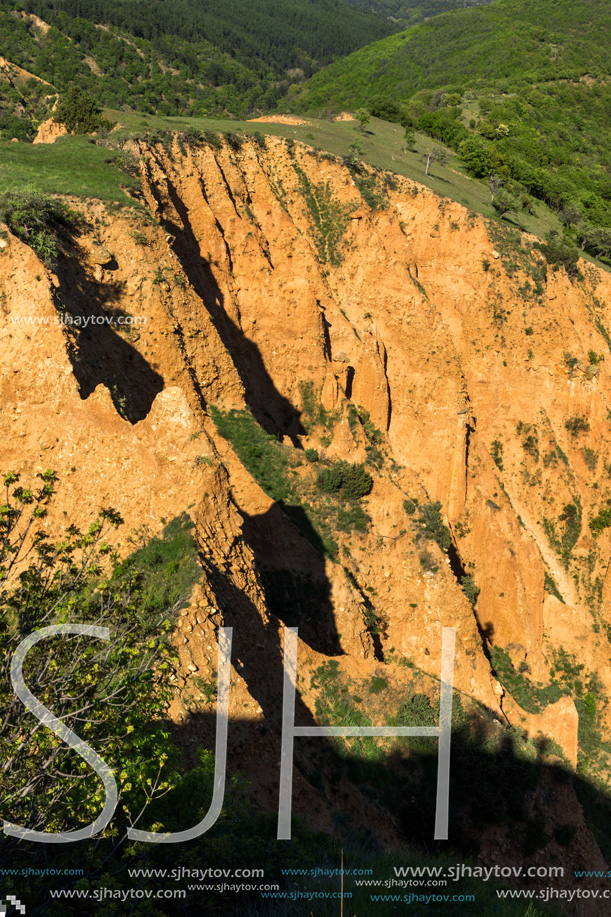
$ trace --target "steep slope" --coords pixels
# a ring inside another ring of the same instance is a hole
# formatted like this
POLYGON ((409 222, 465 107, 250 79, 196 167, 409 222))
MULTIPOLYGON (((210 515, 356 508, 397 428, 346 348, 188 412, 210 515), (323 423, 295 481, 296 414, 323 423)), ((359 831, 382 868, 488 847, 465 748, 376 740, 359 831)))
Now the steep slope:
MULTIPOLYGON (((181 657, 173 709, 177 733, 188 749, 211 738, 210 703, 200 686, 215 680, 216 629, 221 622, 234 626, 231 715, 237 721, 229 763, 256 777, 256 792, 267 805, 275 805, 282 682, 282 623, 299 626, 300 714, 308 723, 330 714, 323 687, 338 678, 350 695, 381 678, 384 704, 364 709, 373 723, 398 711, 411 691, 438 697, 442 627, 456 627, 455 688, 467 708, 474 698, 499 722, 513 725, 523 753, 540 730, 604 787, 609 777, 608 749, 596 731, 608 728, 611 669, 609 665, 609 470, 609 275, 583 263, 579 279, 548 267, 530 239, 488 222, 404 179, 362 170, 359 187, 375 191, 373 210, 341 161, 271 137, 265 144, 234 137, 230 143, 136 146, 148 206, 159 225, 89 204, 85 228, 62 239, 63 253, 51 271, 13 234, 5 232, 0 253, 1 314, 0 467, 21 469, 26 477, 52 466, 62 481, 50 526, 60 530, 66 519, 84 526, 100 503, 117 506, 131 528, 152 527, 187 510, 194 518, 204 577, 175 634, 181 657), (340 462, 367 463, 374 488, 354 500, 316 484, 319 470, 334 471, 340 462)), ((335 805, 362 827, 372 824, 383 843, 406 843, 422 815, 408 800, 394 819, 355 779, 334 795, 331 778, 317 774, 316 756, 299 759, 296 810, 330 829, 335 805)), ((603 863, 569 787, 560 809, 533 791, 531 818, 541 809, 550 830, 564 819, 578 827, 572 847, 547 846, 567 865, 603 863)), ((516 823, 477 822, 473 800, 464 801, 459 820, 466 850, 479 831, 482 857, 493 862, 499 843, 520 849, 516 823)))

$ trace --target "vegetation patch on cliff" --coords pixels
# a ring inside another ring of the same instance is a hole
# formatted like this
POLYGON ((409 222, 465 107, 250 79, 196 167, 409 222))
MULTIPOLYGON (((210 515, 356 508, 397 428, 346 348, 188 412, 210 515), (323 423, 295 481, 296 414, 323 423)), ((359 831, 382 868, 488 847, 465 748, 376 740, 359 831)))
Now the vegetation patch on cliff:
POLYGON ((277 502, 317 550, 334 558, 338 551, 336 536, 340 533, 365 532, 370 519, 359 504, 359 499, 369 493, 373 484, 372 478, 362 465, 341 461, 336 463, 312 461, 313 456, 280 443, 276 437, 265 432, 248 410, 233 410, 225 412, 214 406, 209 406, 210 414, 220 434, 229 441, 243 464, 268 495, 277 502), (314 464, 322 469, 315 475, 312 468, 314 464), (305 459, 307 464, 305 473, 300 473, 305 459))

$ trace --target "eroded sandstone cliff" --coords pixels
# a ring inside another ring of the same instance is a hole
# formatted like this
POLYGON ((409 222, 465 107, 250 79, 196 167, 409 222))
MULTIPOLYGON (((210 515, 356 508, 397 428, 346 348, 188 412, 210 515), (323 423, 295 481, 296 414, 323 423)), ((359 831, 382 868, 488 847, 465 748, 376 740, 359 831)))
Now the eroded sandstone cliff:
MULTIPOLYGON (((65 519, 84 525, 102 504, 118 507, 130 529, 160 530, 163 521, 188 510, 194 520, 204 576, 175 633, 181 657, 172 714, 186 747, 210 736, 210 699, 200 689, 216 672, 216 629, 221 621, 234 627, 231 716, 241 724, 232 741, 234 765, 257 776, 257 793, 274 806, 282 679, 282 624, 299 624, 303 715, 313 716, 317 697, 309 677, 332 657, 353 684, 378 676, 399 699, 414 669, 433 698, 440 671, 442 628, 456 627, 455 689, 528 735, 553 738, 573 767, 577 764, 579 713, 587 693, 595 695, 597 729, 608 728, 610 546, 604 511, 610 498, 610 276, 584 262, 578 279, 547 266, 531 240, 505 230, 405 179, 350 170, 341 162, 276 138, 260 143, 136 145, 147 209, 127 214, 72 201, 88 221, 51 272, 13 235, 0 253, 1 317, 0 328, 0 468, 21 470, 27 478, 48 467, 58 471, 61 484, 49 526, 59 531, 65 519), (285 448, 293 511, 265 492, 214 425, 210 409, 246 411, 285 448), (336 509, 317 493, 314 481, 322 462, 367 462, 375 483, 360 505, 370 518, 365 527, 339 523, 336 509), (129 317, 130 324, 77 324, 76 316, 129 317), (568 688, 564 696, 544 693, 553 678, 568 688), (317 449, 320 463, 304 461, 304 449, 317 449)), ((323 791, 299 773, 295 808, 320 826, 332 826, 323 791)), ((351 787, 344 808, 388 842, 397 840, 396 830, 351 787)), ((563 807, 578 827, 578 862, 601 860, 569 789, 563 807)), ((609 757, 601 746, 595 756, 596 777, 606 782, 609 757)), ((497 838, 488 853, 504 849, 497 838)))

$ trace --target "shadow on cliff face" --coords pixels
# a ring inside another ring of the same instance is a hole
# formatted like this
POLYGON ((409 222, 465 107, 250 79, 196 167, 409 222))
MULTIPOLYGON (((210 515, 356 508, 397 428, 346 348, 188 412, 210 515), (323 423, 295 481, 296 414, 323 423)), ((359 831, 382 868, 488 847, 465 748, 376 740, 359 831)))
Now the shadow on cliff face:
MULTIPOLYGON (((313 812, 341 837, 370 836, 385 844, 393 836, 399 851, 418 850, 463 861, 476 856, 487 865, 519 866, 535 859, 538 864, 567 864, 572 869, 592 869, 598 851, 581 824, 581 804, 606 857, 611 855, 611 799, 592 784, 568 771, 552 753, 551 744, 544 738, 529 743, 520 729, 505 726, 486 708, 464 707, 458 694, 454 695, 451 757, 449 841, 434 841, 438 769, 437 738, 387 739, 379 746, 374 739, 295 738, 294 813, 313 812)), ((235 719, 229 723, 228 770, 246 777, 250 802, 266 812, 277 810, 281 751, 284 660, 281 631, 266 625, 250 598, 232 583, 228 572, 205 562, 208 583, 213 589, 226 626, 233 627, 232 662, 262 710, 262 719, 235 719)), ((317 590, 299 592, 307 575, 318 571, 318 581, 322 590, 325 566, 286 519, 277 504, 264 514, 244 517, 242 534, 255 553, 256 566, 270 609, 288 626, 299 626, 300 636, 313 648, 328 655, 325 642, 335 637, 328 586, 321 606, 317 590), (302 549, 303 565, 294 564, 302 549)), ((298 658, 297 675, 317 697, 315 718, 296 694, 295 725, 350 725, 370 725, 429 726, 438 725, 438 702, 428 696, 422 682, 406 670, 404 698, 396 699, 397 709, 376 705, 381 714, 372 714, 364 702, 368 686, 340 679, 332 659, 314 664, 315 672, 298 658)), ((213 712, 193 711, 181 726, 170 726, 179 746, 188 750, 189 767, 196 764, 195 748, 214 749, 216 722, 213 712)), ((270 824, 270 839, 274 837, 275 824, 270 824)))
MULTIPOLYGON (((437 764, 437 740, 405 740, 385 757, 363 747, 355 753, 326 738, 296 738, 293 814, 325 811, 338 845, 347 848, 369 845, 370 855, 359 865, 379 867, 388 834, 394 835, 393 865, 419 862, 422 856, 445 858, 438 866, 459 863, 505 868, 504 881, 498 872, 496 883, 532 889, 600 888, 607 884, 602 879, 575 880, 574 870, 602 869, 596 846, 581 823, 583 805, 587 822, 608 861, 611 850, 611 799, 597 787, 559 765, 547 762, 544 739, 531 757, 523 755, 519 733, 511 731, 492 736, 499 726, 470 717, 453 730, 451 761, 449 840, 434 841, 437 764), (560 879, 518 877, 531 864, 561 867, 560 879)), ((266 880, 277 881, 286 889, 287 878, 267 856, 276 843, 279 767, 279 742, 266 727, 238 720, 229 724, 229 773, 239 772, 248 780, 241 812, 251 807, 271 813, 257 844, 256 865, 265 867, 266 880)), ((295 818, 293 840, 279 843, 297 847, 291 858, 295 867, 322 866, 315 837, 308 848, 299 843, 299 825, 295 818)), ((195 731, 213 749, 214 716, 196 713, 176 734, 180 744, 195 731)), ((177 830, 193 823, 193 808, 185 802, 181 808, 171 807, 177 830)), ((211 861, 203 838, 195 856, 202 867, 211 861)), ((231 836, 232 851, 247 847, 243 837, 231 836)), ((376 880, 392 875, 388 863, 385 871, 373 870, 376 880)), ((199 819, 207 812, 209 793, 198 809, 199 819)), ((311 718, 296 714, 296 725, 310 725, 311 718)), ((515 913, 523 917, 525 905, 514 902, 515 913)), ((252 914, 285 913, 264 907, 252 914)), ((348 852, 345 865, 355 866, 355 857, 348 852)), ((549 913, 543 903, 537 902, 537 913, 549 913)), ((324 907, 304 913, 327 915, 324 907)), ((573 907, 561 913, 587 914, 573 907)), ((501 913, 498 907, 476 913, 501 913)), ((453 894, 460 889, 450 880, 453 894)))
POLYGON ((276 503, 265 513, 252 517, 242 512, 243 520, 242 532, 255 557, 256 568, 263 586, 268 610, 287 626, 298 627, 300 638, 316 651, 329 656, 342 655, 336 627, 330 587, 325 568, 324 547, 302 507, 276 503))
MULTIPOLYGON (((113 323, 128 315, 116 306, 123 289, 122 284, 115 281, 98 281, 91 277, 82 265, 78 252, 72 251, 72 257, 61 256, 57 269, 59 285, 55 292, 56 305, 68 335, 68 352, 81 397, 87 399, 101 382, 109 389, 116 410, 133 425, 146 417, 157 394, 163 390, 164 384, 162 376, 158 374, 130 343, 128 335, 113 330, 113 323)), ((133 340, 138 333, 132 324, 125 324, 133 340)))
MULTIPOLYGON (((334 656, 342 653, 337 633, 323 555, 315 550, 305 536, 311 526, 301 507, 291 507, 294 520, 300 525, 301 531, 287 517, 279 505, 275 503, 267 512, 257 516, 243 515, 243 536, 255 555, 255 574, 263 590, 269 612, 288 626, 298 626, 300 638, 318 652, 334 656)), ((282 693, 277 688, 282 685, 284 658, 277 624, 267 626, 258 609, 245 591, 234 584, 230 571, 213 562, 205 548, 201 553, 201 561, 208 583, 215 595, 225 626, 233 628, 232 660, 252 695, 262 708, 270 741, 276 742, 281 730, 282 693)), ((297 709, 300 715, 313 724, 312 718, 297 696, 297 709)), ((311 538, 318 537, 312 530, 311 538)))
MULTIPOLYGON (((185 888, 186 897, 164 897, 163 913, 169 916, 207 913, 212 915, 326 917, 329 913, 328 893, 338 891, 338 876, 313 878, 311 873, 292 876, 286 870, 338 869, 341 848, 346 869, 372 868, 372 880, 385 881, 395 865, 444 869, 461 863, 523 870, 530 865, 564 868, 557 878, 529 878, 510 874, 481 883, 455 875, 440 892, 451 897, 434 905, 436 914, 449 917, 457 910, 452 894, 476 893, 472 914, 525 915, 525 900, 497 899, 495 889, 512 885, 528 889, 595 889, 604 887, 604 879, 575 879, 574 870, 602 869, 595 847, 581 825, 580 799, 606 857, 611 853, 611 800, 607 794, 556 764, 545 763, 542 744, 529 759, 521 752, 518 732, 502 730, 489 715, 480 713, 459 723, 452 733, 449 841, 433 841, 437 771, 436 740, 418 738, 382 757, 323 738, 296 738, 293 813, 326 810, 335 840, 305 828, 300 818, 294 817, 291 840, 276 840, 279 766, 279 736, 270 722, 261 725, 239 718, 229 722, 228 776, 241 772, 248 782, 239 789, 228 779, 222 817, 200 838, 176 845, 132 844, 121 840, 129 823, 122 798, 114 820, 119 836, 65 845, 27 844, 0 835, 0 868, 14 871, 5 892, 21 896, 31 914, 50 914, 48 890, 106 886, 110 874, 113 889, 185 888), (249 881, 253 890, 219 896, 200 884, 191 871, 217 869, 264 869, 264 879, 249 881), (287 911, 284 899, 263 900, 258 885, 278 883, 280 892, 321 892, 320 898, 295 898, 287 911), (19 877, 24 867, 61 870, 51 879, 19 877), (397 839, 391 848, 377 836, 386 823, 397 839), (133 868, 161 870, 145 878, 127 873, 133 868), (69 875, 75 864, 84 867, 81 876, 69 875), (263 784, 271 785, 273 792, 261 795, 263 784), (177 878, 176 869, 190 870, 177 878)), ((210 808, 213 762, 182 770, 175 788, 150 805, 137 827, 180 832, 198 824, 210 808)), ((215 713, 197 713, 183 727, 172 727, 179 745, 214 749, 215 713)), ((352 894, 350 913, 371 914, 371 887, 358 887, 350 875, 344 886, 352 894)), ((62 900, 62 914, 98 915, 100 903, 92 897, 62 900)), ((375 904, 375 917, 389 917, 397 913, 395 900, 375 904)), ((563 914, 605 914, 605 910, 581 910, 564 902, 563 914)), ((281 672, 274 672, 273 690, 280 699, 282 690, 281 672)), ((537 899, 536 914, 559 913, 537 899)), ((298 708, 296 725, 308 725, 312 718, 298 708)), ((412 891, 408 881, 398 892, 412 891)))
MULTIPOLYGON (((253 415, 264 429, 269 433, 289 436, 295 447, 300 447, 297 437, 306 433, 300 421, 300 413, 276 388, 265 366, 261 355, 256 345, 248 339, 227 314, 223 296, 208 262, 202 257, 199 244, 190 222, 188 210, 171 181, 166 177, 166 188, 171 201, 182 222, 180 227, 163 214, 164 208, 158 191, 153 181, 149 181, 149 188, 158 205, 160 222, 173 238, 171 245, 181 264, 182 270, 207 309, 223 344, 231 356, 245 390, 245 399, 253 415)), ((217 230, 223 236, 222 228, 217 220, 217 230)), ((231 257, 228 245, 226 247, 231 269, 231 257)))

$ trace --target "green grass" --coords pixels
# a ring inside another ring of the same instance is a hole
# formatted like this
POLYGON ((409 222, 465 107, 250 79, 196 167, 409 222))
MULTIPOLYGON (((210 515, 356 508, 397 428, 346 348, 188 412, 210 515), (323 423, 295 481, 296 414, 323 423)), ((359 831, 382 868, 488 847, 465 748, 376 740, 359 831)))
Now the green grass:
POLYGON ((266 432, 247 410, 234 410, 224 413, 211 404, 210 414, 219 432, 233 447, 242 463, 258 482, 264 491, 275 501, 299 502, 294 486, 289 479, 291 464, 290 450, 279 442, 276 437, 266 432))
POLYGON ((564 692, 557 682, 553 682, 543 689, 535 685, 523 674, 515 670, 508 654, 499 647, 493 647, 491 651, 491 659, 494 671, 497 678, 523 710, 530 713, 540 713, 548 704, 557 702, 562 697, 564 692))
POLYGON ((50 144, 37 144, 0 142, 0 194, 10 191, 32 190, 46 194, 58 194, 100 199, 106 202, 134 206, 135 202, 122 189, 138 187, 135 179, 121 172, 116 164, 109 160, 118 159, 119 154, 89 142, 85 136, 68 136, 50 144))

